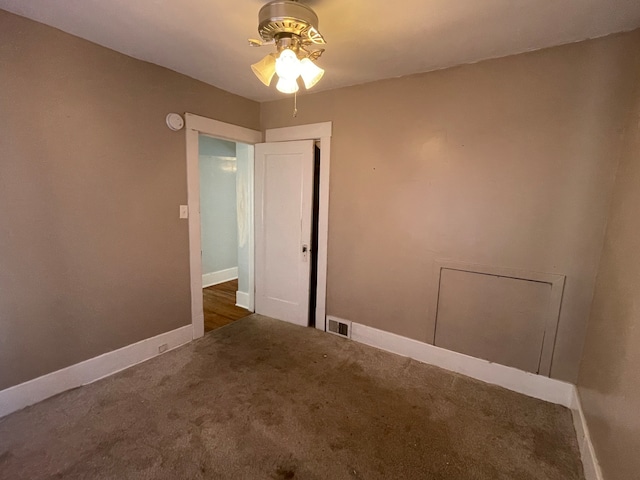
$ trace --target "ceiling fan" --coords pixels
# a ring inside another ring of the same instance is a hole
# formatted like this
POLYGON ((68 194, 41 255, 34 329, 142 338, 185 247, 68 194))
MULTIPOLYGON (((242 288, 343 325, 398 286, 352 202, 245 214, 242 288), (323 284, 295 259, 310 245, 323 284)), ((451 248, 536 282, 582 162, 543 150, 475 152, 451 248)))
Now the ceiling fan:
POLYGON ((258 17, 259 21, 258 30, 261 40, 255 39, 249 39, 249 45, 256 47, 271 45, 276 46, 276 52, 267 54, 262 60, 250 66, 259 80, 267 86, 271 84, 274 74, 278 76, 276 87, 278 91, 288 94, 294 94, 299 90, 298 79, 301 77, 306 89, 312 88, 324 76, 324 71, 314 63, 324 52, 324 48, 316 48, 327 43, 318 30, 318 18, 315 12, 309 7, 294 0, 279 0, 269 2, 260 9, 258 17))

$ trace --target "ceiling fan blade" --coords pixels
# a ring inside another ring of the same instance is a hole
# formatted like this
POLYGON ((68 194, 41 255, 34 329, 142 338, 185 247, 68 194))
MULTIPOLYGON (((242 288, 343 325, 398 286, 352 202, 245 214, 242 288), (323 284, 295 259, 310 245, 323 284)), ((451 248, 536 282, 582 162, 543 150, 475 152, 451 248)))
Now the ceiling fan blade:
POLYGON ((315 61, 316 60, 320 58, 323 53, 324 53, 325 49, 319 49, 317 50, 309 51, 308 58, 315 61))
POLYGON ((307 36, 309 40, 313 43, 318 45, 322 45, 326 44, 326 42, 324 38, 320 32, 315 28, 314 27, 310 27, 306 33, 307 36))
POLYGON ((261 40, 250 38, 248 41, 249 46, 254 47, 258 47, 270 45, 274 45, 275 43, 274 41, 266 42, 261 41, 261 40))

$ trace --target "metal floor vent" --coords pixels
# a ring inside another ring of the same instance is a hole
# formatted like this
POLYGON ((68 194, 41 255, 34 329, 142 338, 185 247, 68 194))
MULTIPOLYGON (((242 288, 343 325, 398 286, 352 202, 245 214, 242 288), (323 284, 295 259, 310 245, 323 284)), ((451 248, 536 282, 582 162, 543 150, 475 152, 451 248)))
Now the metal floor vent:
POLYGON ((351 322, 329 318, 328 319, 328 332, 333 334, 347 338, 351 338, 351 322))

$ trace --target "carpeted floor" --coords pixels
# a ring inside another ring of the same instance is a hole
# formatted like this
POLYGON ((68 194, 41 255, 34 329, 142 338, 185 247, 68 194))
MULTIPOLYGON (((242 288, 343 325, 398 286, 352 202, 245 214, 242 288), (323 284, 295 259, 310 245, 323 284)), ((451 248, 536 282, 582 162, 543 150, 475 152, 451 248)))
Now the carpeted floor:
POLYGON ((96 383, 70 391, 0 420, 0 479, 272 479, 374 479, 521 480, 546 479, 569 480, 584 478, 569 410, 324 333, 254 315, 207 334, 203 339, 96 383))

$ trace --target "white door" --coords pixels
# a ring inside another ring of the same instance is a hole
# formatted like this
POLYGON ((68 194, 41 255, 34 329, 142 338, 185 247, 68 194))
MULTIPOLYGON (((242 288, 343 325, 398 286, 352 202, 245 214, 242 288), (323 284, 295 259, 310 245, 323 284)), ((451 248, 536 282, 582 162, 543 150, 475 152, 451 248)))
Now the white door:
POLYGON ((257 313, 304 326, 308 326, 310 274, 310 250, 313 186, 314 144, 313 140, 255 144, 255 309, 257 313))

